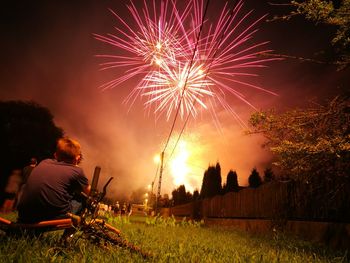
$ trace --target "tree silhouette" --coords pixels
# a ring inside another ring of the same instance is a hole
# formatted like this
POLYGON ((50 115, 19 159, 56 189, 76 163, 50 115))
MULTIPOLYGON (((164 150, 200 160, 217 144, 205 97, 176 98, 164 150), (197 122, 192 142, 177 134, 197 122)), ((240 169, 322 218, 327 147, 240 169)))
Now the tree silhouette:
POLYGON ((274 174, 271 168, 266 168, 264 171, 264 181, 265 183, 273 181, 275 178, 274 174))
MULTIPOLYGON (((347 69, 350 65, 350 11, 350 1, 346 0, 341 1, 329 0, 328 1, 322 0, 305 0, 303 1, 291 0, 288 5, 291 6, 290 12, 282 15, 276 15, 271 19, 268 20, 269 22, 279 20, 289 21, 292 17, 301 16, 318 26, 322 25, 329 33, 327 48, 322 50, 321 52, 317 52, 317 59, 298 57, 283 55, 281 56, 307 61, 313 61, 317 63, 324 63, 336 65, 338 70, 342 70, 347 69)), ((318 30, 323 33, 325 30, 318 30)))
POLYGON ((256 168, 254 168, 251 173, 248 179, 249 185, 249 187, 254 188, 255 188, 259 187, 262 183, 261 177, 260 177, 259 173, 256 168))
POLYGON ((192 194, 186 191, 185 185, 180 185, 180 186, 172 191, 172 196, 173 204, 175 205, 179 205, 184 204, 191 201, 192 199, 192 194))
POLYGON ((222 184, 221 171, 221 167, 218 161, 215 167, 215 172, 213 176, 213 183, 214 181, 213 188, 213 196, 216 195, 221 194, 222 192, 222 184))
POLYGON ((198 200, 200 195, 198 190, 196 189, 193 193, 193 197, 192 197, 194 201, 198 200))
POLYGON ((217 163, 215 167, 213 166, 209 166, 207 170, 205 172, 203 177, 202 186, 200 194, 201 199, 202 198, 211 197, 222 193, 221 178, 221 168, 219 163, 217 163))
POLYGON ((350 165, 350 149, 349 145, 350 117, 350 101, 349 96, 338 96, 323 105, 317 104, 313 104, 304 109, 296 109, 281 113, 277 113, 273 110, 265 112, 257 112, 250 117, 251 133, 261 133, 266 139, 266 144, 275 156, 275 160, 274 164, 278 167, 284 175, 295 180, 306 182, 315 177, 320 177, 321 179, 332 180, 336 177, 349 177, 350 165))
POLYGON ((225 193, 230 192, 235 192, 239 191, 239 188, 237 175, 236 171, 234 171, 230 170, 228 174, 226 179, 226 183, 224 189, 224 191, 225 193))
MULTIPOLYGON (((344 69, 349 67, 350 63, 350 11, 350 1, 336 1, 332 0, 328 1, 320 0, 309 0, 307 1, 290 1, 290 5, 294 7, 290 14, 280 16, 276 16, 272 19, 275 20, 280 19, 288 21, 292 17, 298 15, 304 16, 307 19, 318 25, 323 24, 328 30, 332 28, 333 35, 330 39, 330 43, 333 47, 332 56, 328 56, 333 63, 337 65, 338 69, 344 69)), ((326 49, 323 53, 327 54, 326 49)))
POLYGON ((202 198, 206 198, 208 195, 209 191, 208 187, 209 189, 209 186, 208 171, 207 169, 204 173, 202 183, 200 194, 201 199, 202 198))
POLYGON ((55 149, 57 139, 63 136, 63 130, 55 125, 53 121, 53 116, 48 109, 34 102, 14 101, 0 101, 0 142, 1 146, 0 155, 0 187, 3 188, 9 174, 11 170, 17 168, 21 169, 27 164, 31 157, 35 157, 39 160, 46 158, 51 157, 55 149))

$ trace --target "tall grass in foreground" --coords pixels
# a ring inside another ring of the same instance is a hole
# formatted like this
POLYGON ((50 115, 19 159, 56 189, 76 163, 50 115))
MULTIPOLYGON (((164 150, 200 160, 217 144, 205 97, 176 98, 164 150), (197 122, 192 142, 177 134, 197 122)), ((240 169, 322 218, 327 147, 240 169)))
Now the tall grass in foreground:
MULTIPOLYGON (((219 227, 204 228, 200 223, 183 222, 176 222, 174 218, 169 219, 132 217, 128 219, 108 217, 108 221, 122 230, 124 238, 150 252, 155 256, 145 261, 156 262, 350 262, 346 252, 337 252, 305 242, 291 239, 279 234, 263 237, 255 237, 243 232, 232 229, 219 227)), ((59 242, 61 231, 47 233, 41 238, 34 238, 23 237, 17 238, 0 235, 0 262, 131 262, 143 262, 142 257, 125 249, 116 247, 98 247, 85 240, 80 239, 69 247, 63 247, 59 242)))

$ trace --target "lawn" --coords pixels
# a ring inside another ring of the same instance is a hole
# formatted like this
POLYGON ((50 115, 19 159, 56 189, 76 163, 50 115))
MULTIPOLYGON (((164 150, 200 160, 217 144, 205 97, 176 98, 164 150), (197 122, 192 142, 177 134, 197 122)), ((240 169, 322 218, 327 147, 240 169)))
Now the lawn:
MULTIPOLYGON (((278 232, 268 236, 253 236, 245 232, 230 228, 216 227, 206 227, 199 223, 187 222, 177 222, 172 218, 167 219, 155 218, 132 217, 128 219, 121 219, 113 217, 107 217, 109 222, 121 229, 125 238, 136 245, 140 246, 143 250, 151 253, 153 257, 145 261, 154 262, 350 262, 346 252, 334 251, 306 242, 289 238, 278 232)), ((20 238, 8 237, 3 234, 0 237, 0 262, 126 262, 145 262, 139 254, 131 252, 123 248, 109 246, 105 247, 98 247, 83 239, 79 239, 68 247, 64 247, 60 242, 60 231, 46 233, 40 238, 18 237, 20 238)))

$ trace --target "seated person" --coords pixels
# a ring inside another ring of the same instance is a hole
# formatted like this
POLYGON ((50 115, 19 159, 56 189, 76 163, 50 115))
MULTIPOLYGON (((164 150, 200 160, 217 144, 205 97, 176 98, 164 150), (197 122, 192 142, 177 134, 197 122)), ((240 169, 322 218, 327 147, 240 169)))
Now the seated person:
POLYGON ((75 193, 84 191, 87 195, 90 190, 90 186, 86 177, 82 169, 78 165, 82 158, 80 145, 77 141, 67 138, 62 138, 58 140, 56 151, 54 154, 55 159, 47 159, 40 162, 32 172, 23 190, 22 196, 18 205, 18 221, 22 223, 34 223, 45 220, 49 220, 61 218, 65 218, 68 212, 75 213, 72 206, 75 193))

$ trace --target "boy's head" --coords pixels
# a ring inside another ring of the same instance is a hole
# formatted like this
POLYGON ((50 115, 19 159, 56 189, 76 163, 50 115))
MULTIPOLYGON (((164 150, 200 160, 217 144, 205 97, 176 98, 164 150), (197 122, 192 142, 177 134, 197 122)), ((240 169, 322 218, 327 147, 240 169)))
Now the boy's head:
POLYGON ((57 143, 57 146, 56 151, 54 155, 57 160, 59 161, 63 161, 67 163, 70 163, 75 165, 80 163, 81 159, 82 159, 81 148, 80 144, 76 141, 72 139, 65 137, 64 138, 60 138, 57 143))

